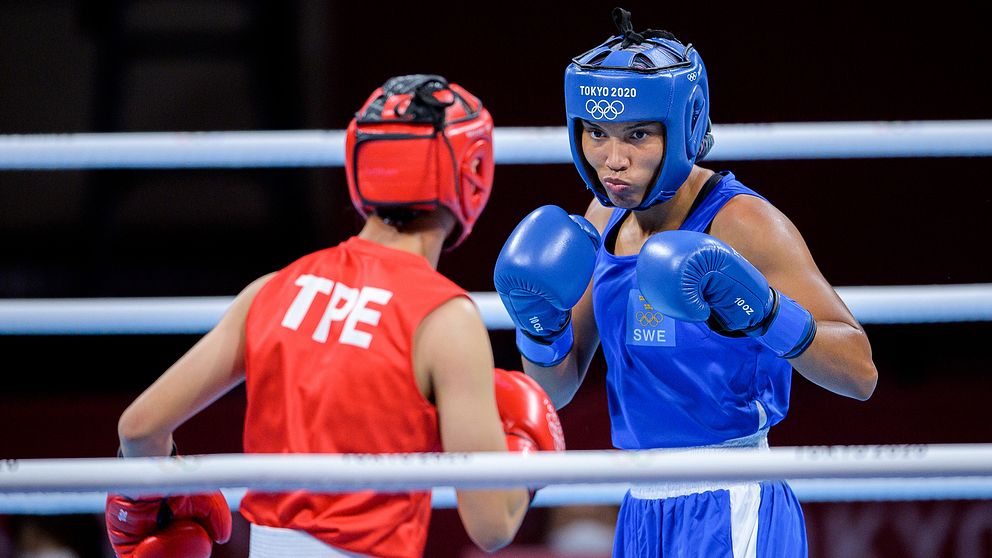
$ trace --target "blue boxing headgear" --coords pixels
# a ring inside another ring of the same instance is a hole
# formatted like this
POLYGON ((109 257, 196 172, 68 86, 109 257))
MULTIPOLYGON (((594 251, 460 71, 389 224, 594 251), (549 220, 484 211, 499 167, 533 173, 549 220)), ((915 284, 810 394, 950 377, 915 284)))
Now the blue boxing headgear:
POLYGON ((710 134, 708 81, 702 59, 691 44, 685 46, 669 32, 648 30, 638 34, 631 29, 629 12, 617 8, 612 15, 621 33, 573 60, 566 70, 564 84, 569 137, 573 161, 587 186, 604 206, 613 206, 595 171, 587 161, 581 150, 582 120, 616 122, 653 121, 663 124, 665 151, 655 181, 636 209, 641 210, 671 199, 688 177, 695 162, 705 156, 713 142, 710 134))

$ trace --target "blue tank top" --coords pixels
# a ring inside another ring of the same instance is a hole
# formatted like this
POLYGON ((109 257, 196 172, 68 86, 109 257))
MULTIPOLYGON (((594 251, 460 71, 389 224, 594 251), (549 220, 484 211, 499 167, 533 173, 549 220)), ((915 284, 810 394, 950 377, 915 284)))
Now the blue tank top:
MULTIPOLYGON (((710 445, 749 435, 780 422, 788 412, 792 365, 751 338, 728 338, 713 332, 703 323, 683 322, 664 316, 645 302, 637 287, 635 273, 636 255, 616 256, 603 243, 598 250, 594 276, 593 301, 595 317, 607 365, 607 390, 613 445, 621 449, 638 449, 710 445)), ((728 171, 681 225, 681 230, 705 232, 718 211, 735 195, 760 196, 739 182, 728 171)), ((602 238, 616 238, 611 233, 629 215, 629 210, 615 209, 609 220, 602 238)))

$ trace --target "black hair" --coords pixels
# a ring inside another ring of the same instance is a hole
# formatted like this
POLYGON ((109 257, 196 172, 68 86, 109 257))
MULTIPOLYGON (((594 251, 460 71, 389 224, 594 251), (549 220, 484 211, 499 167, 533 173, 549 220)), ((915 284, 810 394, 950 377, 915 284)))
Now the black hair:
POLYGON ((386 224, 394 227, 402 231, 410 222, 427 213, 427 211, 400 206, 387 206, 383 207, 376 207, 373 212, 377 216, 383 220, 386 224))

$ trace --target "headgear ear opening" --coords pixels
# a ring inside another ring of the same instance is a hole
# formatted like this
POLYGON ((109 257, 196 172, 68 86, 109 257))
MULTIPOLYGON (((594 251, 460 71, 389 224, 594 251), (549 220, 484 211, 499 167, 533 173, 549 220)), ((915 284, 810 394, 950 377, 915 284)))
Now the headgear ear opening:
POLYGON ((399 207, 428 211, 444 206, 455 215, 458 225, 445 244, 446 249, 454 248, 467 237, 489 198, 493 179, 492 118, 476 96, 437 75, 412 75, 392 78, 372 94, 349 125, 346 136, 346 171, 352 203, 364 217, 381 207, 399 207))
POLYGON ((705 122, 702 118, 706 105, 706 100, 698 87, 692 91, 689 97, 689 101, 686 105, 686 113, 684 117, 687 125, 685 127, 685 137, 686 155, 687 159, 692 160, 696 158, 699 152, 703 138, 707 131, 708 118, 705 122))
POLYGON ((466 215, 476 218, 480 215, 490 195, 494 177, 494 161, 492 155, 492 146, 489 140, 479 139, 466 149, 461 166, 462 207, 466 215))
POLYGON ((714 136, 712 134, 712 124, 711 119, 707 118, 706 127, 696 159, 697 162, 703 160, 708 154, 712 148, 715 142, 714 136))

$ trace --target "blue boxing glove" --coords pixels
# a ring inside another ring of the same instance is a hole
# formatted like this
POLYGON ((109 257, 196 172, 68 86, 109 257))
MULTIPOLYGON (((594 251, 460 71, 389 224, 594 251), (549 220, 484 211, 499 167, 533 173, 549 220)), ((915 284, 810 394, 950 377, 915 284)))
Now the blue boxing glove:
POLYGON ((654 308, 675 319, 692 322, 705 321, 715 332, 730 336, 751 336, 783 358, 796 358, 811 344, 816 331, 816 324, 810 312, 788 297, 771 288, 763 274, 731 247, 717 238, 702 233, 678 230, 661 232, 650 237, 644 245, 637 259, 636 272, 638 286, 643 296, 654 308))
POLYGON ((495 287, 517 329, 517 344, 522 356, 540 366, 553 366, 561 362, 571 350, 573 340, 569 310, 581 299, 592 276, 600 238, 598 233, 591 223, 581 216, 569 215, 558 206, 548 205, 536 209, 521 221, 509 236, 498 257, 494 272, 495 287))

